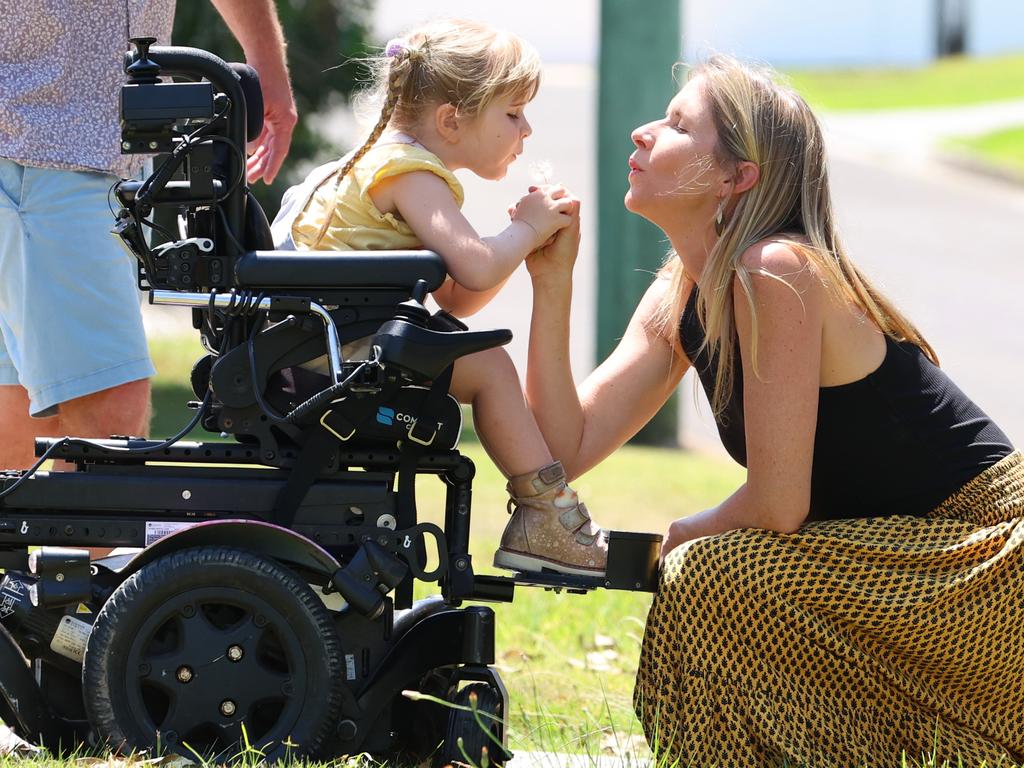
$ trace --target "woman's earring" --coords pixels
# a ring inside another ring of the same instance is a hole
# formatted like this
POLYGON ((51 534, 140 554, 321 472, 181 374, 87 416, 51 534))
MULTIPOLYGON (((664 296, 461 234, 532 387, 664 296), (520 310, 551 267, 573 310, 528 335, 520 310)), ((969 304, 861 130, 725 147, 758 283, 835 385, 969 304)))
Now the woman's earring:
POLYGON ((717 210, 714 224, 716 235, 721 236, 724 230, 724 211, 726 203, 726 199, 722 198, 717 210))

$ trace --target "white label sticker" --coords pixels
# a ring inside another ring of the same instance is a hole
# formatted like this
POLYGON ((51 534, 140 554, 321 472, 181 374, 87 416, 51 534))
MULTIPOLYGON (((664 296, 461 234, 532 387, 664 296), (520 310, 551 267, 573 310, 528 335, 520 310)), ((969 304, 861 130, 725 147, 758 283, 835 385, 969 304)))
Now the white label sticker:
POLYGON ((62 617, 50 646, 53 651, 77 662, 82 663, 88 639, 92 629, 92 625, 68 615, 62 617))
POLYGON ((356 670, 354 654, 345 654, 346 674, 346 678, 351 681, 356 679, 356 670))
POLYGON ((186 528, 192 527, 195 523, 163 521, 147 521, 145 531, 145 546, 149 546, 161 538, 167 535, 186 528))

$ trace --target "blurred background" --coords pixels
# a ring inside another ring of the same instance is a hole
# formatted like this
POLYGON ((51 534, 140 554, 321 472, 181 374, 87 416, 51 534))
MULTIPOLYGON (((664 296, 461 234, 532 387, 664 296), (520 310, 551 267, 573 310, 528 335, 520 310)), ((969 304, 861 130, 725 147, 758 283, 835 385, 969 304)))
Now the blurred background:
MULTIPOLYGON (((630 128, 660 115, 679 82, 671 77, 674 61, 693 62, 715 51, 774 66, 802 92, 818 113, 826 130, 838 216, 851 256, 905 309, 937 350, 948 373, 1020 444, 1024 444, 1024 414, 1015 389, 1024 370, 1024 262, 1020 254, 1024 223, 1024 4, 1017 0, 645 0, 520 0, 515 3, 487 3, 476 0, 283 0, 279 2, 301 123, 281 180, 257 193, 272 218, 284 189, 318 163, 339 156, 360 142, 377 115, 353 109, 350 98, 363 74, 354 57, 379 50, 388 39, 429 18, 447 16, 475 18, 518 33, 537 47, 546 65, 541 90, 526 112, 535 130, 522 156, 502 182, 485 182, 465 174, 466 214, 481 234, 495 233, 507 222, 506 208, 524 193, 542 165, 583 199, 584 232, 574 297, 572 366, 579 381, 614 347, 637 300, 668 250, 658 231, 623 210, 630 128)), ((687 376, 677 399, 643 437, 649 443, 720 452, 709 410, 687 376)), ((516 335, 509 350, 523 372, 532 295, 522 267, 494 302, 470 321, 474 328, 509 327, 516 335)), ((179 2, 174 42, 200 46, 237 60, 241 57, 209 2, 179 2)), ((149 312, 150 332, 158 336, 182 332, 167 315, 149 312)))

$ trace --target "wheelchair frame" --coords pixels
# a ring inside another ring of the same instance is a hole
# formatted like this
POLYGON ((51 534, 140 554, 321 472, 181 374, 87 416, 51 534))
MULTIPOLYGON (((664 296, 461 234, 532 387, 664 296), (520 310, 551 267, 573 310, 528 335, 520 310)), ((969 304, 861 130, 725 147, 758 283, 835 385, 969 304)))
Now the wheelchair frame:
POLYGON ((466 733, 472 714, 401 694, 411 688, 449 701, 487 700, 492 726, 463 745, 475 751, 488 746, 492 764, 507 760, 508 696, 494 664, 494 610, 464 601, 510 602, 517 584, 580 593, 600 588, 654 591, 661 536, 611 531, 608 572, 603 578, 546 573, 475 575, 469 548, 473 463, 456 450, 462 415, 446 391, 452 363, 462 355, 508 342, 509 331, 471 332, 449 317, 428 314, 421 302, 446 276, 439 256, 426 252, 280 254, 268 241, 266 220, 244 185, 244 140, 257 133, 261 99, 254 75, 196 48, 156 47, 144 37, 126 57, 127 82, 122 91, 123 151, 171 153, 149 178, 117 185, 122 209, 114 229, 140 263, 140 284, 153 302, 189 307, 211 353, 192 370, 198 422, 211 432, 234 435, 234 442, 157 441, 125 436, 96 440, 38 439, 37 456, 73 462, 77 472, 0 471, 0 715, 21 737, 62 751, 86 743, 123 750, 151 749, 226 755, 248 726, 248 737, 272 759, 292 754, 465 759, 443 733, 466 733), (436 474, 447 487, 443 528, 416 520, 415 477, 436 474), (178 208, 184 221, 180 237, 153 248, 142 235, 143 219, 156 207, 178 208), (326 349, 330 373, 309 394, 287 377, 326 349), (342 344, 372 334, 369 360, 343 361, 342 344), (89 561, 85 546, 142 547, 141 552, 89 561), (413 602, 414 581, 437 582, 441 594, 413 602), (385 414, 395 396, 411 405, 398 424, 385 414))

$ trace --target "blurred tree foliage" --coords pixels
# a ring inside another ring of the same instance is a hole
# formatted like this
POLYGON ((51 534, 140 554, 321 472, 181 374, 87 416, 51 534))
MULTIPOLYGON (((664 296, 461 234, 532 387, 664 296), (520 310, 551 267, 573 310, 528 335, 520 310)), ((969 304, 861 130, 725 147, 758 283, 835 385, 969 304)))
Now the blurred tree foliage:
MULTIPOLYGON (((349 148, 332 146, 329 141, 315 130, 313 117, 341 104, 356 88, 365 71, 357 63, 346 63, 350 58, 365 55, 371 42, 367 37, 373 0, 286 0, 276 4, 287 44, 288 60, 299 118, 286 164, 271 187, 259 182, 252 190, 271 219, 276 214, 284 189, 300 180, 297 168, 304 161, 322 162, 346 152, 349 148)), ((245 61, 240 47, 211 3, 188 0, 178 3, 173 32, 173 43, 205 49, 228 61, 245 61)))

